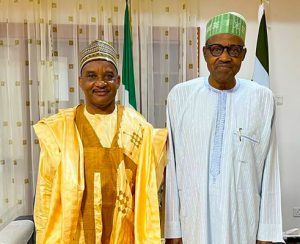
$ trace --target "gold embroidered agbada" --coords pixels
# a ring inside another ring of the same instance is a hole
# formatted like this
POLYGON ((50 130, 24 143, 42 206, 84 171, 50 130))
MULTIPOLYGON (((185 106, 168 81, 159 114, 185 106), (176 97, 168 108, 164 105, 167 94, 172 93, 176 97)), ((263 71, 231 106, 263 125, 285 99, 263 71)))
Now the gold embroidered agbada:
MULTIPOLYGON (((62 110, 57 114, 41 121, 34 126, 40 142, 41 149, 39 171, 35 203, 34 215, 37 234, 37 243, 88 243, 85 239, 87 226, 84 220, 85 213, 82 205, 86 188, 86 170, 84 149, 81 134, 75 122, 76 108, 62 110)), ((125 108, 120 121, 115 142, 115 147, 121 149, 127 160, 120 156, 119 162, 115 169, 116 184, 115 189, 116 193, 113 211, 111 233, 109 243, 160 243, 160 225, 157 192, 157 186, 160 182, 165 162, 165 153, 166 129, 153 130, 152 126, 144 120, 142 116, 132 109, 125 108), (135 167, 128 165, 128 161, 133 162, 135 167), (130 182, 134 183, 133 190, 130 182)), ((94 209, 93 213, 96 243, 100 243, 104 228, 102 224, 103 216, 102 206, 104 194, 101 190, 101 180, 104 180, 101 170, 96 169, 93 173, 93 201, 94 209)))

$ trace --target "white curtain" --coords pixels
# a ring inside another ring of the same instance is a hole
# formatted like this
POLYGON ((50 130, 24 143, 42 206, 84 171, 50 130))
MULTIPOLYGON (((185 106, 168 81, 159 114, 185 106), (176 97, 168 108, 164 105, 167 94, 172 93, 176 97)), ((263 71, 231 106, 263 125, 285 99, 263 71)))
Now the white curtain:
MULTIPOLYGON (((0 0, 0 229, 17 216, 32 214, 39 153, 38 141, 32 128, 33 124, 43 117, 56 113, 59 108, 72 107, 83 101, 83 97, 78 85, 78 56, 81 49, 94 39, 102 39, 112 42, 118 53, 119 70, 121 74, 122 66, 123 24, 125 5, 126 0, 0 0)), ((168 92, 177 83, 196 77, 198 73, 197 16, 198 5, 196 0, 142 0, 131 0, 132 32, 136 90, 138 109, 154 126, 165 127, 165 105, 168 92)))
POLYGON ((143 115, 156 127, 165 127, 166 100, 168 92, 176 84, 194 78, 198 76, 198 31, 197 27, 198 7, 198 0, 185 0, 166 0, 162 1, 156 0, 141 1, 137 0, 132 0, 132 15, 134 60, 139 61, 135 63, 135 69, 136 85, 138 92, 138 106, 143 115))

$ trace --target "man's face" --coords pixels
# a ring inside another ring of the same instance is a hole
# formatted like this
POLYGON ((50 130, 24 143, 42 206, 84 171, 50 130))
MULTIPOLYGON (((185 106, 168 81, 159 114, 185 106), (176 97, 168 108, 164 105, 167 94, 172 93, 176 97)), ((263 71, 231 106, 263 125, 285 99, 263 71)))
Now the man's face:
POLYGON ((244 46, 244 43, 242 39, 234 35, 228 34, 218 34, 208 39, 206 45, 203 49, 204 55, 210 75, 209 80, 211 85, 217 88, 221 88, 228 89, 232 88, 235 84, 235 76, 240 69, 241 64, 244 59, 246 53, 246 49, 244 47, 238 56, 230 56, 228 48, 224 49, 223 53, 218 56, 213 56, 211 52, 208 47, 213 44, 217 44, 228 47, 234 45, 244 46))
POLYGON ((98 113, 107 114, 113 112, 115 105, 115 98, 117 90, 120 84, 120 77, 117 73, 115 66, 111 63, 107 61, 103 60, 96 60, 86 63, 82 69, 81 74, 79 81, 80 86, 85 95, 87 110, 92 113, 98 113))

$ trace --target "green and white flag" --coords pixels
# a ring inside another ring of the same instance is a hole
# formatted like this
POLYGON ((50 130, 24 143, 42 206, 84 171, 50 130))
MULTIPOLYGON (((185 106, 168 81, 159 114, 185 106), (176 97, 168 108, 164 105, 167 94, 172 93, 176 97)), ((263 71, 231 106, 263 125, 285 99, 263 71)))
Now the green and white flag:
POLYGON ((124 21, 124 34, 123 55, 122 76, 122 83, 124 87, 123 88, 124 93, 122 97, 122 102, 125 106, 129 106, 135 109, 137 108, 136 103, 135 89, 134 74, 133 56, 132 51, 131 29, 130 18, 128 6, 128 2, 126 0, 126 5, 124 21))
POLYGON ((267 87, 270 87, 269 76, 269 61, 268 42, 267 29, 265 13, 264 7, 264 3, 262 3, 259 8, 259 14, 258 12, 259 22, 259 29, 257 41, 256 53, 256 57, 254 69, 253 80, 254 81, 258 83, 267 87))

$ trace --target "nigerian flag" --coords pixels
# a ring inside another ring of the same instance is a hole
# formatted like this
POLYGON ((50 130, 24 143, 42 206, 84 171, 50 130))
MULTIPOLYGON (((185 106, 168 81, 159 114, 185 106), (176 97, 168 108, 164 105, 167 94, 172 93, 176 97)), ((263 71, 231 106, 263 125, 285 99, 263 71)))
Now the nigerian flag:
POLYGON ((257 41, 256 54, 255 64, 253 77, 253 81, 265 86, 268 87, 270 86, 269 81, 269 62, 268 43, 267 30, 266 19, 265 15, 264 4, 262 3, 259 8, 259 14, 258 12, 259 20, 259 29, 257 41))
POLYGON ((132 51, 131 30, 130 17, 128 8, 128 4, 127 0, 126 1, 126 5, 124 21, 124 35, 123 56, 122 77, 122 82, 124 86, 123 89, 124 92, 123 97, 123 101, 122 101, 125 106, 129 106, 135 109, 136 109, 136 101, 135 90, 134 73, 133 58, 132 51))

